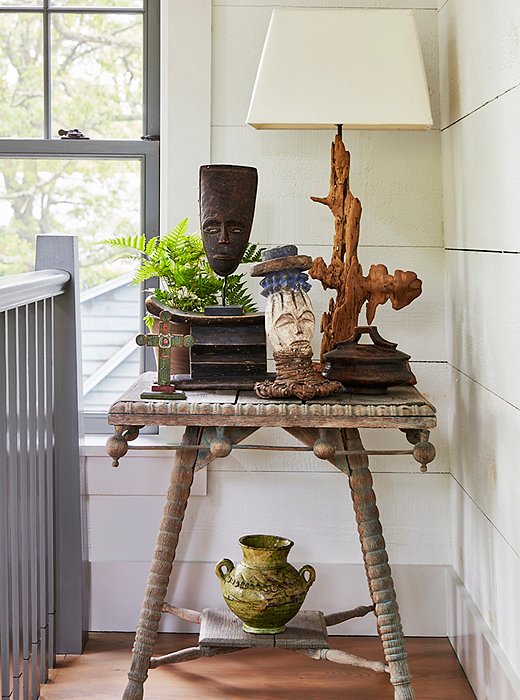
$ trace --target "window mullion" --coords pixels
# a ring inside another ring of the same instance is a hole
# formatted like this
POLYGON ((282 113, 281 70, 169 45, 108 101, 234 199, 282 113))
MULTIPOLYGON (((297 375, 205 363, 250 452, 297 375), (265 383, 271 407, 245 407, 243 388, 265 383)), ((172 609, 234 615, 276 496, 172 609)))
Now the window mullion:
POLYGON ((44 77, 44 139, 52 139, 52 125, 51 102, 51 46, 50 33, 51 29, 50 24, 51 19, 49 11, 49 4, 50 0, 43 0, 43 27, 44 77))
POLYGON ((153 155, 158 152, 159 146, 158 142, 151 142, 143 140, 131 140, 91 139, 87 140, 63 139, 0 139, 0 157, 65 157, 69 156, 73 158, 90 157, 111 157, 118 158, 153 155))
MULTIPOLYGON (((141 173, 142 183, 142 200, 141 205, 142 229, 148 239, 159 234, 160 189, 159 174, 159 146, 158 142, 152 142, 155 147, 144 160, 141 173)), ((151 347, 145 347, 140 355, 140 372, 149 371, 156 367, 155 356, 151 347)), ((145 288, 154 288, 159 287, 159 278, 152 278, 141 284, 144 301, 145 296, 144 292, 145 288)), ((141 330, 146 332, 143 319, 141 325, 141 330)))
POLYGON ((160 47, 158 42, 160 18, 160 3, 156 0, 144 0, 144 21, 143 25, 144 39, 143 61, 144 91, 144 134, 156 136, 160 134, 160 47))

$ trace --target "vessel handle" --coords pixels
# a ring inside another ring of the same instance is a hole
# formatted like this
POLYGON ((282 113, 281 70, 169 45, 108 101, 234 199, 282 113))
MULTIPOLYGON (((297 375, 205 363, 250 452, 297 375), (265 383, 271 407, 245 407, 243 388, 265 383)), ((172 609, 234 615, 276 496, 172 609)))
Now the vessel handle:
POLYGON ((225 577, 231 572, 234 567, 233 563, 229 558, 224 558, 217 563, 215 568, 215 572, 217 576, 223 584, 225 581, 225 577), (222 570, 225 568, 226 569, 226 573, 222 570))
POLYGON ((358 343, 362 335, 368 334, 375 346, 384 348, 393 349, 397 349, 397 344, 386 340, 379 333, 376 326, 360 326, 355 328, 354 333, 347 339, 338 343, 337 347, 344 347, 350 345, 354 345, 358 343))
POLYGON ((299 575, 304 581, 307 585, 308 590, 314 582, 316 577, 316 573, 314 568, 310 565, 305 565, 298 571, 299 575), (309 576, 307 579, 305 576, 308 572, 309 576))

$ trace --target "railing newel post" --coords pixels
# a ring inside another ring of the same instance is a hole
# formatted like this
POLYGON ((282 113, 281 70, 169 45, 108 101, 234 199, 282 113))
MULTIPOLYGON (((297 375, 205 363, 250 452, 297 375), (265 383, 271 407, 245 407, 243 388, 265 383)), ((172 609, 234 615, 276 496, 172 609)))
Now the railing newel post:
POLYGON ((55 269, 70 273, 70 281, 64 293, 54 299, 54 384, 53 419, 55 434, 54 461, 54 482, 55 486, 54 507, 55 549, 56 566, 55 571, 56 628, 55 653, 82 653, 86 639, 88 600, 85 572, 87 551, 83 540, 82 517, 84 498, 81 494, 82 474, 79 446, 83 433, 82 417, 81 364, 81 352, 79 322, 79 299, 78 244, 75 235, 37 235, 35 271, 55 269))

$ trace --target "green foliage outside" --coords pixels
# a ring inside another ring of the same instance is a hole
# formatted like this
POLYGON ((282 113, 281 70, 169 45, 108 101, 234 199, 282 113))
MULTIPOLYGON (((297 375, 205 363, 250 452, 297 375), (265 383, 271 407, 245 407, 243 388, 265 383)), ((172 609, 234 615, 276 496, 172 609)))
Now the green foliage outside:
MULTIPOLYGON (((100 241, 119 232, 140 229, 140 162, 135 160, 0 157, 0 276, 33 270, 35 234, 60 233, 77 233, 79 240, 82 288, 89 288, 125 273, 125 267, 114 265, 111 252, 100 241)), ((53 13, 51 20, 51 73, 52 137, 56 139, 58 128, 78 128, 91 138, 138 139, 142 133, 142 85, 143 81, 142 36, 142 15, 130 15, 53 13)), ((0 13, 0 138, 44 138, 42 16, 39 12, 0 13)), ((105 0, 94 3, 108 6, 115 3, 105 0)))
MULTIPOLYGON (((123 138, 138 139, 142 135, 143 71, 142 44, 142 15, 122 15, 101 13, 81 14, 56 12, 51 16, 51 97, 52 137, 56 138, 59 128, 78 128, 91 138, 123 138)), ((41 12, 27 13, 0 13, 0 94, 2 109, 0 120, 0 138, 44 138, 43 79, 43 22, 41 12)))
POLYGON ((139 188, 140 180, 140 163, 133 160, 12 159, 1 161, 2 171, 0 178, 0 276, 30 271, 34 266, 34 247, 36 234, 67 233, 78 235, 79 242, 82 288, 89 288, 129 271, 128 266, 114 264, 114 255, 100 244, 101 239, 123 230, 140 228, 139 188))
MULTIPOLYGON (((106 244, 123 252, 122 258, 139 262, 139 266, 134 276, 133 283, 138 284, 153 278, 159 278, 162 288, 151 290, 158 299, 181 311, 203 312, 205 307, 221 303, 224 280, 213 272, 207 260, 200 235, 188 233, 188 219, 184 219, 169 233, 161 237, 154 237, 147 241, 144 235, 126 236, 105 240, 106 244)), ((241 305, 246 313, 256 311, 256 307, 245 287, 244 275, 240 273, 227 276, 226 303, 241 305)), ((258 262, 261 258, 261 251, 256 244, 251 244, 247 249, 242 259, 243 263, 258 262)), ((146 317, 146 321, 150 326, 153 319, 146 317)))

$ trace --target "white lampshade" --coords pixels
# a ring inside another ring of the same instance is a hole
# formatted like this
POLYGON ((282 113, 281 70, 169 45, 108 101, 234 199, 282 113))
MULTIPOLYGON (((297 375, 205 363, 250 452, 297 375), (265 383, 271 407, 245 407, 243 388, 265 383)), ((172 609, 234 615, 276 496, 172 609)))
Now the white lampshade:
POLYGON ((432 124, 427 82, 413 12, 409 10, 337 9, 274 9, 259 66, 246 123, 260 129, 330 128, 339 124, 352 129, 428 129, 432 124))

